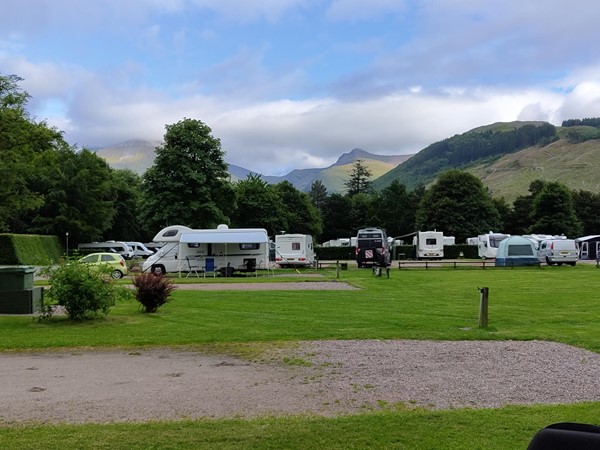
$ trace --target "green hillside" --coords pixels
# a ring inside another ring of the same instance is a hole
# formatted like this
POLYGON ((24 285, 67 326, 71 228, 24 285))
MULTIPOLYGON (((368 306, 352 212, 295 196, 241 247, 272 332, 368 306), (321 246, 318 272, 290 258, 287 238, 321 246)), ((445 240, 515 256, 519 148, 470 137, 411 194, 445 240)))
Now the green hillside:
POLYGON ((401 165, 374 181, 374 186, 378 189, 387 186, 395 177, 410 188, 414 188, 419 183, 426 185, 434 181, 438 174, 447 169, 454 168, 465 170, 477 176, 496 198, 504 197, 508 202, 512 202, 517 196, 527 194, 530 183, 537 179, 548 181, 559 181, 575 191, 579 189, 599 193, 600 186, 600 127, 582 125, 557 127, 545 123, 545 130, 550 130, 547 126, 555 127, 555 136, 540 136, 536 144, 515 151, 515 144, 521 145, 513 139, 506 140, 506 133, 512 133, 512 138, 516 137, 514 130, 525 127, 540 126, 541 122, 509 122, 482 126, 468 132, 431 145, 401 165), (474 153, 477 158, 466 163, 464 159, 453 166, 450 161, 458 161, 454 152, 463 150, 460 145, 472 146, 473 142, 487 145, 488 150, 493 147, 497 148, 497 153, 481 151, 474 153), (502 146, 508 142, 509 146, 505 151, 502 146), (486 138, 478 141, 479 136, 486 138))
POLYGON ((498 159, 504 155, 516 152, 534 145, 544 145, 556 139, 556 128, 551 124, 544 122, 512 122, 508 123, 498 123, 477 128, 462 134, 432 144, 381 177, 374 182, 374 188, 380 189, 390 184, 395 179, 397 179, 411 190, 419 185, 425 185, 433 181, 439 173, 449 169, 464 169, 476 163, 498 159))
MULTIPOLYGON (((324 169, 318 174, 317 178, 321 180, 327 189, 329 193, 342 193, 346 191, 345 184, 349 179, 354 163, 350 164, 340 165, 335 165, 328 168, 324 169)), ((372 175, 371 179, 375 180, 396 167, 394 164, 392 164, 376 160, 368 159, 362 159, 363 165, 371 171, 372 175)))
POLYGON ((511 203, 517 196, 526 194, 531 182, 537 179, 548 181, 558 181, 575 190, 581 189, 600 193, 600 140, 597 139, 573 143, 564 138, 545 147, 531 147, 516 153, 505 156, 496 161, 490 163, 479 164, 467 170, 479 177, 488 188, 494 197, 503 197, 511 203))

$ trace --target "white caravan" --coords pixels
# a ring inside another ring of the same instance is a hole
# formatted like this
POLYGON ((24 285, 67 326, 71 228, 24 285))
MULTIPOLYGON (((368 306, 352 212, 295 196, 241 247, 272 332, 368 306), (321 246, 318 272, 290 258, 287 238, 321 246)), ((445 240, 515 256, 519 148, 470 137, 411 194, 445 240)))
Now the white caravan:
POLYGON ((215 229, 192 229, 184 226, 177 225, 163 228, 152 240, 164 244, 154 255, 146 259, 142 267, 143 271, 151 271, 157 274, 177 272, 201 272, 213 274, 217 272, 231 277, 235 272, 254 272, 258 269, 269 269, 269 239, 265 229, 231 229, 224 225, 220 225, 215 229))
POLYGON ((443 259, 444 253, 444 239, 443 232, 431 231, 420 232, 420 231, 415 234, 413 240, 413 244, 416 248, 416 259, 443 259))
POLYGON ((78 245, 78 250, 82 253, 86 254, 99 252, 118 253, 126 259, 131 259, 134 257, 134 253, 131 247, 127 243, 120 241, 105 241, 107 242, 102 242, 82 243, 78 245))
POLYGON ((497 255, 499 243, 506 238, 510 236, 509 234, 497 233, 490 231, 489 233, 478 236, 478 256, 483 259, 495 259, 497 255))
POLYGON ((315 254, 313 244, 313 240, 311 235, 297 234, 282 234, 275 236, 276 253, 275 262, 281 267, 312 267, 315 263, 315 254))

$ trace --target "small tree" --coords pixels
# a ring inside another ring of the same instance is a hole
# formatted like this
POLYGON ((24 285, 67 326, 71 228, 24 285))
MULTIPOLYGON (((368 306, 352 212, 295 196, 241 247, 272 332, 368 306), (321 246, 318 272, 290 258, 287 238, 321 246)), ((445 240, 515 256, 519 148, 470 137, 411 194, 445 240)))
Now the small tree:
POLYGON ((102 314, 107 315, 117 300, 131 298, 131 292, 123 286, 118 286, 110 276, 110 268, 86 265, 75 261, 70 261, 64 264, 46 269, 51 287, 45 294, 46 299, 63 307, 71 320, 93 319, 102 314))
POLYGON ((157 311, 159 307, 168 302, 172 291, 177 288, 172 281, 161 275, 156 275, 150 272, 147 272, 133 278, 133 284, 137 289, 135 293, 135 297, 139 301, 145 313, 153 313, 157 311))
POLYGON ((347 191, 347 195, 351 197, 357 194, 362 193, 368 193, 371 183, 370 179, 372 172, 363 164, 363 160, 358 159, 360 160, 356 160, 350 173, 350 178, 345 184, 347 191))

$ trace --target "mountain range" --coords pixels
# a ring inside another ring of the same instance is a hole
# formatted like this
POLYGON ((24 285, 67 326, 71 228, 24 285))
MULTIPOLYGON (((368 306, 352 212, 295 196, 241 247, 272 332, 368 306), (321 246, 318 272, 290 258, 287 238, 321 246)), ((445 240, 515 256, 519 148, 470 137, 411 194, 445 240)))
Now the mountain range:
MULTIPOLYGON (((344 184, 348 179, 355 161, 360 160, 372 172, 372 179, 376 179, 408 159, 414 155, 377 155, 361 149, 355 148, 349 152, 342 154, 334 164, 324 168, 296 169, 283 176, 273 176, 260 174, 262 179, 269 183, 275 184, 284 181, 288 181, 301 191, 309 191, 314 180, 320 179, 330 193, 344 191, 344 184)), ((105 159, 110 166, 116 169, 129 169, 137 173, 141 174, 152 165, 154 158, 154 149, 162 143, 160 141, 136 140, 131 140, 101 148, 93 149, 97 155, 105 159)), ((232 181, 244 179, 249 175, 258 173, 230 163, 228 168, 232 181)))
MULTIPOLYGON (((585 190, 600 194, 600 126, 564 126, 556 127, 546 122, 529 122, 518 121, 497 123, 483 126, 432 144, 413 155, 376 155, 362 149, 357 148, 341 155, 335 163, 326 168, 296 169, 284 176, 260 175, 268 183, 276 183, 287 180, 300 190, 307 191, 315 180, 320 179, 330 193, 344 193, 344 185, 355 162, 360 159, 371 172, 373 185, 377 189, 381 189, 397 179, 411 189, 419 185, 429 185, 444 170, 454 168, 471 172, 479 178, 494 197, 503 197, 511 203, 518 195, 526 195, 531 182, 537 179, 548 181, 560 181, 573 190, 585 190)), ((97 154, 106 160, 112 168, 129 169, 141 174, 151 165, 154 158, 154 149, 161 142, 141 140, 133 140, 95 150, 97 154)), ((229 171, 233 181, 245 178, 254 171, 230 164, 229 171)))

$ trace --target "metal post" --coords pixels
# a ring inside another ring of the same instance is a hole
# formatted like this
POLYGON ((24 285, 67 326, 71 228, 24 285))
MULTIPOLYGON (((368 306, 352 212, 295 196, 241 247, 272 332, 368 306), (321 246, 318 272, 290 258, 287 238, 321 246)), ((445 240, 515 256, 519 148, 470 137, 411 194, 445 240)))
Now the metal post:
POLYGON ((68 260, 69 254, 69 233, 68 231, 65 233, 66 237, 66 254, 68 260))
POLYGON ((340 260, 336 261, 336 279, 339 279, 340 271, 340 265, 339 261, 340 260))
POLYGON ((480 298, 479 321, 479 328, 487 328, 488 324, 488 309, 489 287, 484 287, 482 288, 478 288, 480 292, 480 298))

